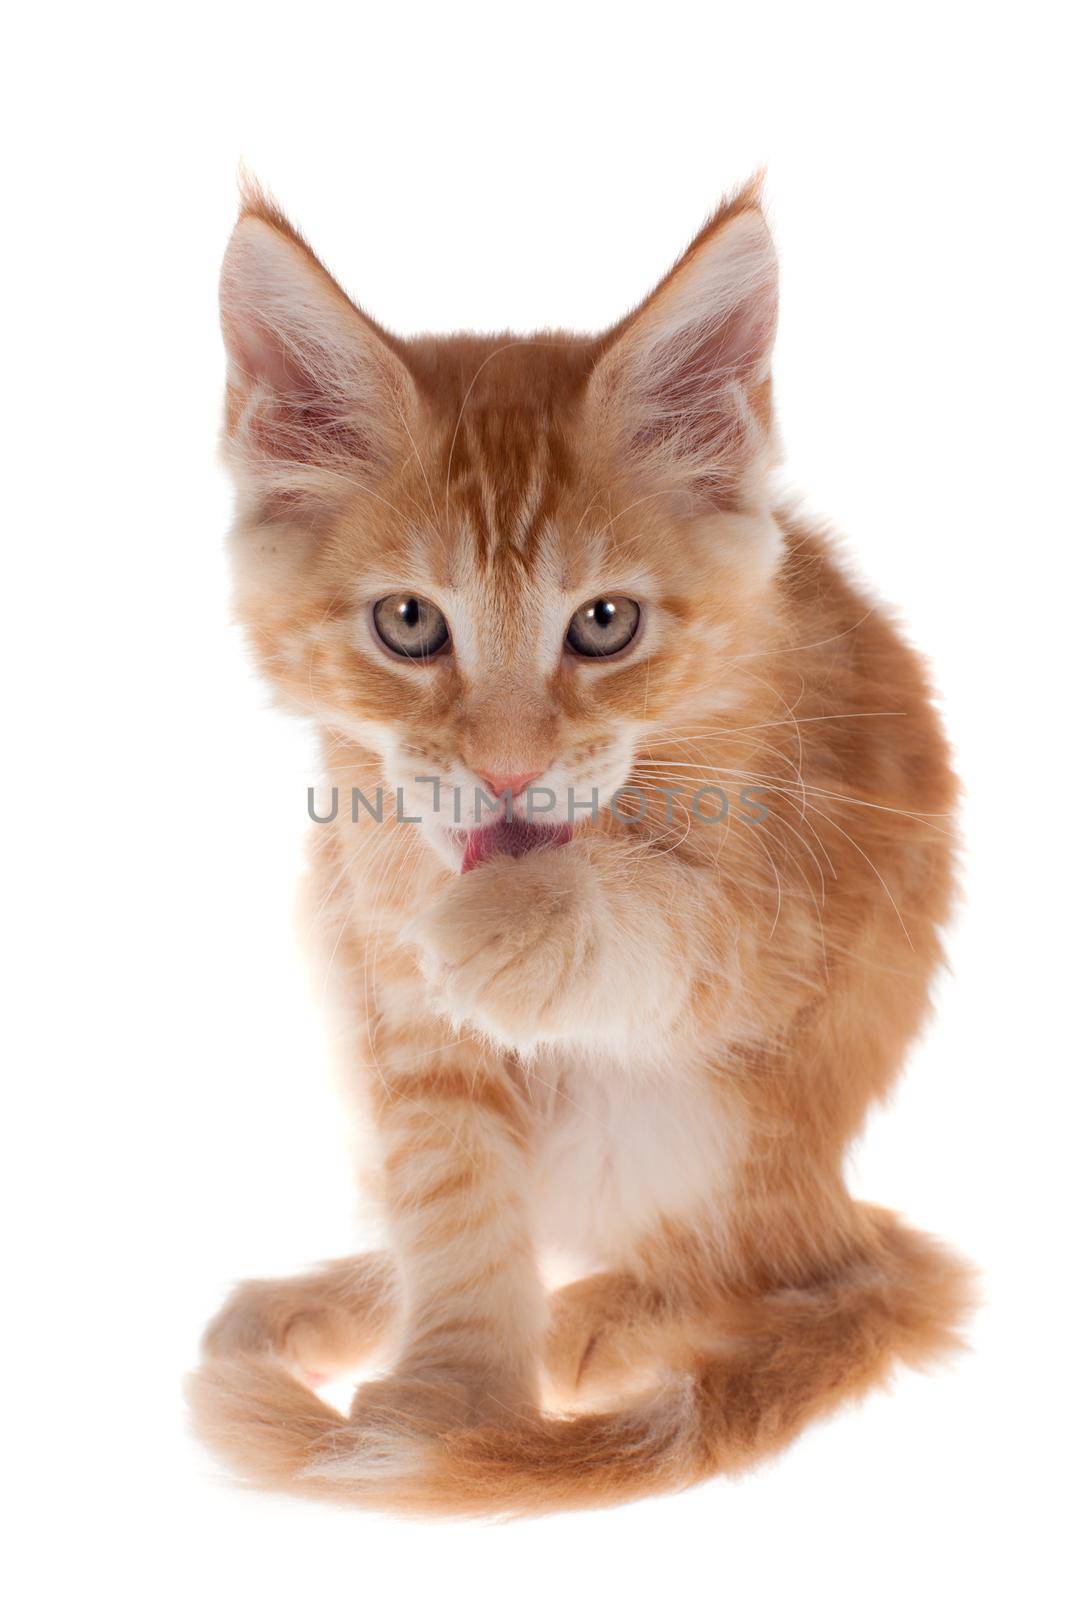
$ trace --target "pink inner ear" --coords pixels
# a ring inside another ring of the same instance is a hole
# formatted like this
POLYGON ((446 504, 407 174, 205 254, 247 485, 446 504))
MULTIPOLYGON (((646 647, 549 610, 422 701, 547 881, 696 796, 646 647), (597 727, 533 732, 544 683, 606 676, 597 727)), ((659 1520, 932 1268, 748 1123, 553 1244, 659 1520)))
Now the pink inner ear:
MULTIPOLYGON (((398 443, 397 413, 411 402, 411 376, 301 242, 260 217, 246 216, 239 222, 224 261, 221 294, 223 330, 231 358, 227 423, 244 472, 253 483, 258 473, 271 494, 286 494, 285 469, 307 467, 318 473, 315 490, 347 467, 380 469, 398 443)), ((304 493, 296 472, 292 479, 293 492, 304 493)))
POLYGON ((274 394, 258 403, 248 419, 249 434, 257 450, 273 460, 325 465, 332 461, 353 460, 357 463, 371 462, 379 454, 371 428, 361 428, 355 418, 345 413, 341 399, 331 406, 328 397, 295 391, 282 395, 274 394))
POLYGON ((247 376, 251 383, 262 383, 280 394, 298 387, 298 371, 291 358, 287 358, 282 340, 251 315, 232 314, 224 310, 223 324, 229 346, 239 369, 247 376))
POLYGON ((761 213, 748 209, 718 226, 713 223, 639 312, 606 359, 598 403, 613 419, 610 425, 625 450, 643 468, 669 476, 704 499, 724 504, 733 499, 750 462, 754 461, 770 426, 769 360, 776 320, 777 298, 774 252, 761 213))
POLYGON ((656 343, 646 359, 644 382, 648 400, 668 428, 672 422, 699 425, 698 418, 704 411, 713 414, 739 385, 745 387, 763 377, 776 323, 776 301, 773 292, 756 291, 716 318, 693 319, 656 343))
POLYGON ((324 465, 344 458, 367 464, 382 452, 370 417, 361 422, 353 397, 341 384, 332 385, 329 358, 324 362, 320 352, 287 341, 253 317, 226 316, 225 324, 239 386, 249 385, 243 403, 251 406, 245 418, 248 438, 257 452, 269 460, 324 465))
POLYGON ((656 346, 651 381, 645 389, 643 415, 632 436, 631 447, 642 454, 673 441, 674 452, 690 463, 689 484, 706 501, 725 503, 737 469, 751 444, 750 389, 755 389, 762 380, 775 323, 773 299, 756 298, 735 308, 733 313, 720 321, 686 325, 656 346))

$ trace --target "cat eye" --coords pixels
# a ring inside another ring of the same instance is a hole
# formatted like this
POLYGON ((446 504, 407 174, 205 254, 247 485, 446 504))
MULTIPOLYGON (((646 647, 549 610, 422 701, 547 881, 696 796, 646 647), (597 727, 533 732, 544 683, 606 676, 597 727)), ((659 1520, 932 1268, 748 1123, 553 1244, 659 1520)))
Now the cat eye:
POLYGON ((423 660, 440 654, 449 643, 449 631, 444 615, 438 607, 418 596, 396 592, 378 600, 373 608, 374 626, 380 640, 393 653, 407 658, 423 660))
POLYGON ((602 597, 586 603, 577 610, 571 620, 566 637, 567 646, 577 654, 588 658, 607 657, 620 653, 635 637, 640 619, 640 608, 635 601, 624 597, 602 597))

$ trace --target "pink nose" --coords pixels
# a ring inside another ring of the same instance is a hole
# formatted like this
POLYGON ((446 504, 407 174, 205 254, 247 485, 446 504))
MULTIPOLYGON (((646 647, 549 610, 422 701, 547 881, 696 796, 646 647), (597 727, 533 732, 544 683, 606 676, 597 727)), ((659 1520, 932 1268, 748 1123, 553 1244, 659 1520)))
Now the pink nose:
POLYGON ((513 773, 502 773, 483 771, 476 771, 476 775, 487 787, 496 799, 510 791, 513 798, 517 798, 533 781, 541 775, 541 771, 513 773))

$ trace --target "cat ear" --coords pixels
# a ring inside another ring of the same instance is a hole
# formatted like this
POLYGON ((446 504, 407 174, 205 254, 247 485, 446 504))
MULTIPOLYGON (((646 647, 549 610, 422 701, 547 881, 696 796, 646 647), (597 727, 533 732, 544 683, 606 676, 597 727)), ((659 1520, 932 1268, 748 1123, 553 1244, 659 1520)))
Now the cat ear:
POLYGON ((349 300, 288 223, 267 202, 256 196, 246 205, 229 244, 223 264, 220 292, 222 328, 229 358, 226 430, 237 478, 261 495, 317 500, 351 490, 352 481, 378 477, 402 447, 406 420, 415 408, 415 388, 409 372, 380 331, 349 300))
POLYGON ((650 297, 614 332, 591 377, 588 399, 595 427, 618 462, 686 491, 703 507, 729 507, 744 499, 768 463, 771 429, 770 364, 777 314, 777 267, 774 249, 755 186, 750 186, 721 208, 650 297))

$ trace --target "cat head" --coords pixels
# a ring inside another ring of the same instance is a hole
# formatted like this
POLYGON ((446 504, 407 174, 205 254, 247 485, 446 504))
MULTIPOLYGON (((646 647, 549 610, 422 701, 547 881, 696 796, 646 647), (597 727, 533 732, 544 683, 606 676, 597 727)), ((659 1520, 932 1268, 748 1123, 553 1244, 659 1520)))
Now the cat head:
MULTIPOLYGON (((739 692, 727 668, 770 595, 782 547, 767 488, 773 448, 769 369, 777 302, 776 257, 754 185, 723 205, 648 299, 607 334, 397 339, 378 326, 343 293, 292 227, 261 194, 248 193, 221 274, 222 321, 229 359, 225 439, 239 495, 234 545, 238 609, 268 675, 286 701, 376 757, 388 786, 440 779, 443 824, 471 825, 476 789, 537 786, 557 798, 537 807, 548 822, 612 794, 629 776, 636 748, 654 729, 684 732, 739 692)), ((458 849, 450 834, 434 840, 445 855, 458 849)))

